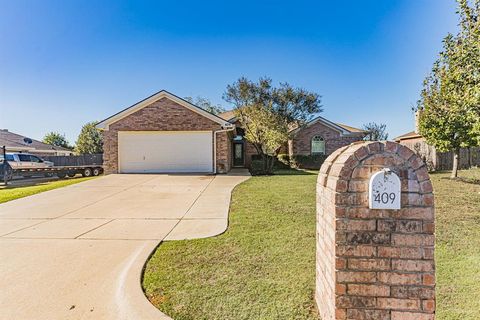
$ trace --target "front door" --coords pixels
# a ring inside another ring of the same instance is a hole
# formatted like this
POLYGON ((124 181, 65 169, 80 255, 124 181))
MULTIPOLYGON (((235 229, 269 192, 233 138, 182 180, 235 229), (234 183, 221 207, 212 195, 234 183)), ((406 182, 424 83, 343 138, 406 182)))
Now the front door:
POLYGON ((243 167, 244 165, 244 146, 243 142, 234 142, 233 145, 233 166, 238 167, 243 167))

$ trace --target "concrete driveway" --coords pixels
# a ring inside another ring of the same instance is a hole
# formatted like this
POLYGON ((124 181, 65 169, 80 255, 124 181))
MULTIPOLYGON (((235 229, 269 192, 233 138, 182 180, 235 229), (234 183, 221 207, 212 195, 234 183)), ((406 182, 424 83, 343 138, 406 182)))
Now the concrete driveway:
POLYGON ((141 289, 140 280, 144 263, 160 241, 210 237, 224 232, 227 228, 230 197, 233 187, 250 176, 244 171, 238 171, 228 175, 209 176, 195 175, 111 175, 9 202, 0 206, 0 319, 169 319, 148 302, 141 289))

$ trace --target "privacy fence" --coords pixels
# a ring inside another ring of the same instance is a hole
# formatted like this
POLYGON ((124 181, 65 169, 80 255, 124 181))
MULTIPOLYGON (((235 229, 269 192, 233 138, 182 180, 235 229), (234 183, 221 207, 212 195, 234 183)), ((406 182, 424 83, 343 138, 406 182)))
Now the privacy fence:
POLYGON ((103 154, 84 154, 86 155, 70 156, 47 156, 41 157, 45 160, 53 162, 55 166, 72 166, 95 165, 103 165, 103 154))
MULTIPOLYGON (((402 141, 401 144, 409 148, 422 158, 422 159, 427 165, 430 171, 439 170, 452 170, 453 166, 453 152, 439 152, 432 146, 423 141, 402 141)), ((460 169, 467 169, 476 166, 480 166, 480 147, 473 147, 471 148, 464 148, 460 149, 459 166, 460 169)))

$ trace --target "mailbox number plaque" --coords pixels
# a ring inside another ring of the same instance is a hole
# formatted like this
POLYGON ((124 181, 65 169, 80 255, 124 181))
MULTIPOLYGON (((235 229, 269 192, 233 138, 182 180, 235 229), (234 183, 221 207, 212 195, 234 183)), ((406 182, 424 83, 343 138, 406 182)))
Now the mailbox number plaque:
POLYGON ((398 176, 393 172, 389 169, 384 169, 372 175, 370 179, 369 186, 369 209, 401 209, 401 182, 398 176))

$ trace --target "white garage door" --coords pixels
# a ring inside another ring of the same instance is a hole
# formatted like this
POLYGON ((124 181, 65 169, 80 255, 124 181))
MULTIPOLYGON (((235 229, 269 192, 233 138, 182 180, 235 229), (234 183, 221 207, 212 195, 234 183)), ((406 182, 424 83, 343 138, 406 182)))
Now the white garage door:
POLYGON ((118 132, 119 171, 122 173, 148 173, 191 172, 212 172, 213 159, 212 132, 208 131, 198 131, 194 132, 190 131, 181 132, 177 131, 153 131, 149 132, 118 132))

